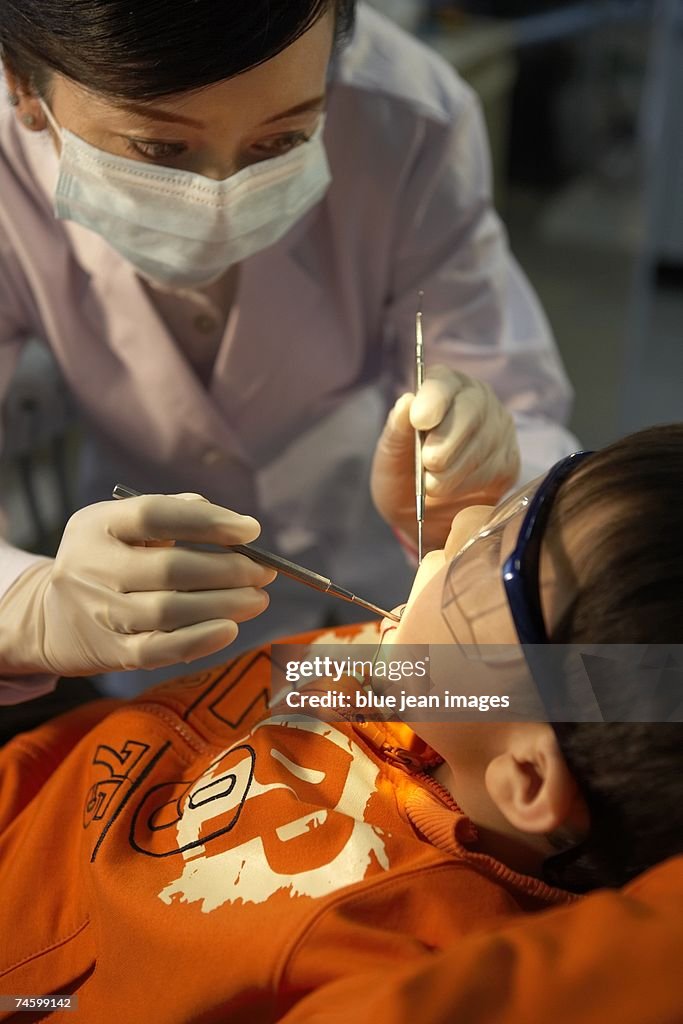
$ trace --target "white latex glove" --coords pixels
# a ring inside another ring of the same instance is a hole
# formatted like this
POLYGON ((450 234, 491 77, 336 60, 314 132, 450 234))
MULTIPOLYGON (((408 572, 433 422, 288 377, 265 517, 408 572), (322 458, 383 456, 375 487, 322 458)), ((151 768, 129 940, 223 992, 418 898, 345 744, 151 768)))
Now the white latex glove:
POLYGON ((208 552, 173 546, 176 541, 229 545, 253 541, 261 531, 257 521, 214 505, 197 495, 151 495, 91 505, 75 513, 67 523, 56 558, 35 564, 16 580, 0 602, 0 664, 7 673, 23 674, 49 673, 72 676, 124 669, 153 668, 193 660, 221 649, 236 639, 237 623, 253 618, 266 609, 269 598, 260 588, 273 581, 276 574, 236 552, 208 552))
POLYGON ((514 420, 487 385, 441 365, 427 369, 425 381, 417 396, 406 394, 399 399, 390 413, 376 449, 371 476, 371 491, 376 508, 388 523, 416 545, 415 468, 415 429, 426 432, 423 447, 426 499, 424 536, 425 550, 444 546, 453 516, 463 507, 476 504, 495 504, 516 481, 520 468, 520 458, 514 420))

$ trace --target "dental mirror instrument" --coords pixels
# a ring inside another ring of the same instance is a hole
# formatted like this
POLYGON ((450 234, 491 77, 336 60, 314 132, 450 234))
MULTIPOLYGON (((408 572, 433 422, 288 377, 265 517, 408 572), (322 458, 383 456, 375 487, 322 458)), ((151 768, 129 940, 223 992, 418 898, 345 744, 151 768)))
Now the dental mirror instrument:
MULTIPOLYGON (((415 430, 415 491, 418 551, 418 567, 423 562, 423 533, 425 513, 425 474, 422 450, 424 437, 423 432, 415 430)), ((415 335, 416 389, 416 396, 425 381, 425 371, 422 322, 422 302, 424 294, 421 290, 419 296, 419 308, 416 316, 415 335)))
MULTIPOLYGON (((276 571, 314 589, 358 606, 379 616, 398 623, 401 619, 392 612, 384 610, 335 584, 328 578, 279 556, 250 545, 239 545, 231 545, 226 549, 245 555, 253 561, 276 571)), ((118 483, 113 489, 112 497, 118 499, 141 496, 140 493, 118 483)))

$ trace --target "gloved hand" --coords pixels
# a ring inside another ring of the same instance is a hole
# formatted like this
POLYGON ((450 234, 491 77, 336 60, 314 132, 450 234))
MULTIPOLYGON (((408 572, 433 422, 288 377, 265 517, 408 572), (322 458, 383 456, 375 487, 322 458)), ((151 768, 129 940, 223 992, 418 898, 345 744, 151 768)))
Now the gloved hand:
POLYGON ((423 444, 426 502, 424 532, 425 550, 442 547, 448 535, 453 516, 463 507, 475 504, 495 504, 516 481, 521 466, 514 420, 487 385, 441 365, 427 369, 425 382, 418 395, 406 394, 399 399, 390 413, 376 449, 371 476, 371 491, 376 508, 387 522, 416 545, 415 469, 415 429, 427 432, 423 444))
POLYGON ((7 673, 22 674, 49 673, 72 676, 122 669, 153 668, 193 660, 219 650, 232 642, 238 633, 237 623, 256 617, 268 606, 268 595, 261 588, 274 580, 276 573, 235 552, 211 552, 175 547, 175 541, 229 545, 253 541, 261 531, 257 521, 214 505, 197 495, 150 495, 92 505, 75 513, 67 524, 55 560, 44 560, 28 569, 14 583, 0 602, 0 664, 7 673))

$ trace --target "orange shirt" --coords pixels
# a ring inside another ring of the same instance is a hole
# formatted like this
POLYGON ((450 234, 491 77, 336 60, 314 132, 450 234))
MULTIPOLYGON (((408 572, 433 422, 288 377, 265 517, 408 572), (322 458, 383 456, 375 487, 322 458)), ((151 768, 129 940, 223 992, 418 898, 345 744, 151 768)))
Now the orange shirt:
POLYGON ((418 970, 439 951, 458 948, 467 933, 488 928, 522 911, 571 902, 572 898, 468 849, 474 830, 446 792, 418 768, 408 772, 386 755, 380 726, 367 728, 268 711, 270 652, 267 647, 240 657, 223 668, 168 683, 132 702, 97 701, 12 740, 0 754, 0 993, 13 994, 77 993, 80 1008, 67 1019, 92 1024, 139 1020, 177 1024, 240 1021, 256 1024, 304 1013, 309 1001, 341 985, 350 1003, 366 1004, 391 975, 418 970), (375 979, 363 998, 361 980, 369 973, 375 979))

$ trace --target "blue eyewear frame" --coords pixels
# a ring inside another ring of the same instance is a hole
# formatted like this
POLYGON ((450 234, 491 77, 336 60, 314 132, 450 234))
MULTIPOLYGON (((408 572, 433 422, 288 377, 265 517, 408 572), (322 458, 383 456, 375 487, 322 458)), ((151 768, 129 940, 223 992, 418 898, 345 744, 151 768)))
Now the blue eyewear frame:
POLYGON ((553 467, 539 486, 529 504, 514 549, 503 565, 502 577, 512 617, 521 645, 549 644, 549 640, 542 613, 539 576, 541 545, 553 503, 561 486, 575 471, 584 460, 594 453, 590 451, 581 451, 564 458, 553 467))

